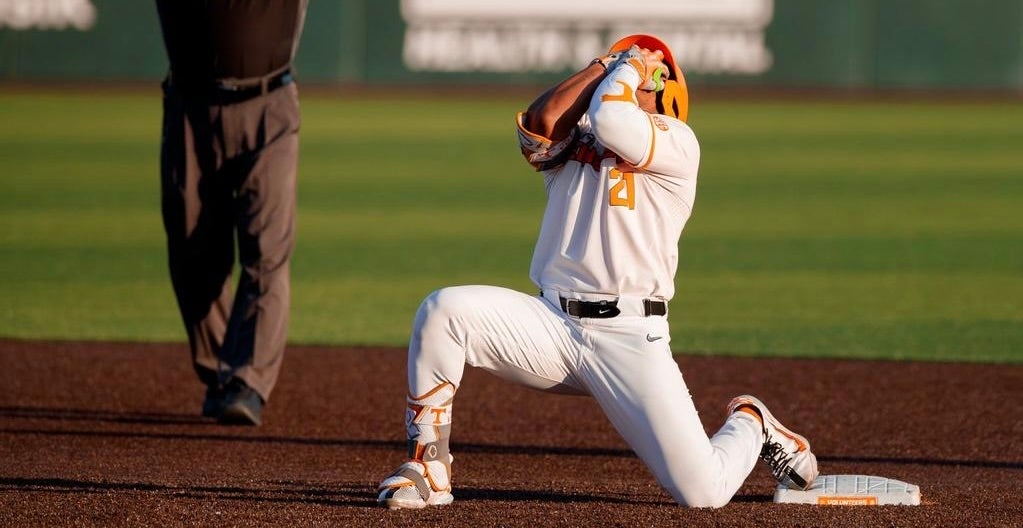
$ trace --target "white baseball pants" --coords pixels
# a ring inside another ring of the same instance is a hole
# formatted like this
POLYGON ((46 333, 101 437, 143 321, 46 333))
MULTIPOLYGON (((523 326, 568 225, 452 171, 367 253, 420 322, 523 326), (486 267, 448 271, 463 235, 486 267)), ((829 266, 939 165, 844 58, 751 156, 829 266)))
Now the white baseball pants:
POLYGON ((557 302, 494 286, 460 286, 438 290, 427 297, 417 312, 408 355, 409 395, 424 395, 445 381, 459 387, 465 364, 481 368, 508 380, 540 390, 589 395, 594 397, 612 424, 676 501, 691 507, 719 507, 727 504, 755 466, 763 441, 761 425, 748 413, 734 413, 711 439, 707 437, 683 378, 671 354, 667 317, 623 314, 610 319, 572 318, 562 312, 557 302))

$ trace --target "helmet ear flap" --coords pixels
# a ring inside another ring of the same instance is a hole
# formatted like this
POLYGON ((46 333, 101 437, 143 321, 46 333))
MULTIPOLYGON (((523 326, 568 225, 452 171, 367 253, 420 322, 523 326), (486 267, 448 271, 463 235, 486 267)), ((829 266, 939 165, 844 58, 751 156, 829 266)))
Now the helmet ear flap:
POLYGON ((674 117, 684 122, 688 119, 688 96, 684 81, 681 83, 676 80, 672 79, 665 82, 664 90, 660 93, 657 99, 657 109, 659 113, 674 117))

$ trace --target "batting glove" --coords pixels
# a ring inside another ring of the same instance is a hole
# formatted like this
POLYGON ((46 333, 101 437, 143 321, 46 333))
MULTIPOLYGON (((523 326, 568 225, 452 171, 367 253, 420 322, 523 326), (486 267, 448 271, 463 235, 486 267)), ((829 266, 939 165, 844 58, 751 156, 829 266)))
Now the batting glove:
POLYGON ((615 61, 608 65, 609 71, 622 65, 627 65, 635 69, 642 79, 637 89, 658 92, 664 90, 664 80, 670 76, 670 70, 663 60, 663 53, 659 50, 651 51, 645 48, 641 49, 634 44, 630 49, 624 52, 620 52, 615 61))
POLYGON ((611 66, 617 62, 622 53, 623 52, 615 52, 593 59, 592 64, 601 64, 606 70, 610 71, 611 66))

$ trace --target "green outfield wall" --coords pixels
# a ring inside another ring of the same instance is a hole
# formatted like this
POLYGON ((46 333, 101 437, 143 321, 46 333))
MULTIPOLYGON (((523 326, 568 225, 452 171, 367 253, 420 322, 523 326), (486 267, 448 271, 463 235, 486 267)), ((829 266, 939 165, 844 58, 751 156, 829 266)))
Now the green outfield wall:
MULTIPOLYGON (((633 32, 655 33, 669 42, 690 78, 702 84, 850 88, 990 89, 1023 93, 1023 0, 647 0, 639 4, 609 0, 483 2, 476 0, 312 0, 296 67, 305 82, 357 84, 546 84, 583 65, 616 37, 633 32)), ((157 80, 163 75, 166 64, 154 2, 139 0, 0 0, 0 80, 157 80)))

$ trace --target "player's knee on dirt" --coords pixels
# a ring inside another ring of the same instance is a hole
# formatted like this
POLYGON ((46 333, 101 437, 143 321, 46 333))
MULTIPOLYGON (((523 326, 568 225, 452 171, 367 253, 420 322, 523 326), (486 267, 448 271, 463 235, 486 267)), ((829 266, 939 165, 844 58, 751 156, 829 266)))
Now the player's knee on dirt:
POLYGON ((687 486, 691 488, 684 491, 677 486, 662 483, 662 487, 668 492, 677 503, 683 506, 695 508, 719 508, 724 506, 729 503, 731 496, 721 497, 722 493, 717 493, 709 487, 687 486))
POLYGON ((688 494, 682 501, 676 496, 676 501, 685 506, 696 508, 719 508, 728 504, 732 497, 724 497, 716 496, 710 493, 702 493, 700 494, 688 494))
POLYGON ((721 508, 730 502, 732 495, 724 492, 720 483, 714 482, 703 482, 695 475, 687 472, 678 474, 668 478, 679 479, 673 484, 660 479, 665 490, 669 492, 675 501, 681 505, 694 508, 721 508))

